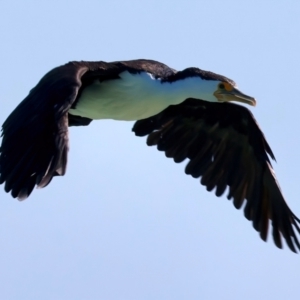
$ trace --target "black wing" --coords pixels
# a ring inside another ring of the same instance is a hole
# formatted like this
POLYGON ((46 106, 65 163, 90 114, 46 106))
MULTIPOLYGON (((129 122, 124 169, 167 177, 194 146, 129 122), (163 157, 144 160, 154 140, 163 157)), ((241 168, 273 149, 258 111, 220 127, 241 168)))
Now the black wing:
POLYGON ((215 189, 215 194, 220 197, 225 191, 226 187, 229 187, 228 199, 233 199, 234 206, 239 210, 246 199, 244 211, 245 217, 253 222, 253 227, 259 232, 262 239, 266 241, 268 232, 269 220, 271 220, 273 229, 272 234, 277 247, 282 248, 282 236, 291 250, 295 252, 300 249, 300 245, 296 235, 295 229, 300 233, 299 225, 300 221, 289 208, 285 201, 278 184, 268 156, 275 159, 271 150, 252 114, 245 107, 228 103, 212 103, 195 99, 188 99, 179 105, 169 107, 159 114, 150 118, 137 121, 132 129, 137 136, 149 135, 147 141, 148 146, 157 145, 158 150, 164 151, 167 157, 172 157, 177 164, 188 158, 189 160, 185 170, 186 174, 190 174, 195 178, 201 177, 201 184, 205 185, 208 191, 215 189))
POLYGON ((102 61, 96 62, 72 62, 54 69, 45 75, 37 85, 10 115, 2 126, 2 142, 0 150, 0 184, 5 182, 5 191, 20 199, 24 199, 29 196, 35 186, 44 187, 57 175, 64 175, 66 171, 68 147, 68 126, 81 126, 88 125, 92 120, 84 117, 68 114, 68 109, 75 107, 83 89, 95 80, 108 80, 118 78, 119 73, 126 70, 133 73, 145 71, 152 73, 157 77, 166 77, 177 72, 162 63, 150 60, 140 59, 137 60, 107 63, 102 61))
POLYGON ((2 134, 3 138, 0 150, 0 184, 5 182, 5 192, 11 192, 13 197, 17 197, 21 200, 29 196, 36 184, 39 187, 44 187, 52 180, 53 176, 64 175, 66 170, 68 148, 68 110, 74 101, 81 86, 81 77, 88 69, 85 65, 76 64, 71 63, 54 69, 44 76, 38 84, 10 115, 4 123, 2 127, 2 134))

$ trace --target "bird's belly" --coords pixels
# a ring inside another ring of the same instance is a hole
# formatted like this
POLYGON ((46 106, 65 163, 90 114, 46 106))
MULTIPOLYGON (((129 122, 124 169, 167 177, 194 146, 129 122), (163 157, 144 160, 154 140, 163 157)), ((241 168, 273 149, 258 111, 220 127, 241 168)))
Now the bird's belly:
POLYGON ((150 99, 144 97, 137 99, 129 97, 122 96, 124 97, 115 97, 111 98, 107 97, 102 97, 101 99, 85 98, 81 100, 78 103, 75 109, 70 109, 69 113, 92 119, 103 119, 126 120, 128 121, 133 120, 143 119, 154 115, 160 112, 168 106, 160 103, 154 99, 150 99))
POLYGON ((94 119, 135 120, 142 119, 155 115, 160 112, 170 105, 175 104, 174 100, 164 93, 164 91, 157 88, 158 84, 153 79, 147 78, 150 76, 144 75, 130 75, 126 74, 123 78, 101 82, 96 81, 92 84, 84 89, 75 107, 75 108, 69 110, 70 115, 71 114, 94 119))

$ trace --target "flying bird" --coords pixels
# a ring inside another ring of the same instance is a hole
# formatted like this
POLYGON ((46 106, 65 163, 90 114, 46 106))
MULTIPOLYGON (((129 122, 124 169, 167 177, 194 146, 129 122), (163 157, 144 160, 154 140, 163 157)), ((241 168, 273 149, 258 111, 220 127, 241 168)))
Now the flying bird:
POLYGON ((298 238, 300 221, 286 203, 274 173, 269 157, 275 159, 271 149, 251 112, 243 106, 231 102, 239 102, 255 106, 255 99, 242 93, 233 81, 221 75, 195 68, 188 68, 181 71, 177 71, 157 61, 142 59, 137 60, 112 62, 71 62, 53 69, 45 75, 8 117, 2 126, 2 142, 0 150, 0 184, 5 183, 5 192, 11 192, 12 197, 22 200, 30 195, 34 187, 46 187, 54 176, 61 176, 65 174, 69 147, 68 126, 87 126, 92 120, 105 119, 136 121, 132 129, 136 136, 148 136, 147 145, 154 146, 177 163, 189 159, 184 172, 195 178, 199 178, 208 191, 215 191, 216 196, 221 196, 227 189, 228 193, 227 198, 233 200, 234 206, 238 209, 244 205, 244 215, 249 220, 265 242, 272 224, 272 235, 276 246, 282 249, 283 239, 293 252, 300 251, 300 246, 298 238))

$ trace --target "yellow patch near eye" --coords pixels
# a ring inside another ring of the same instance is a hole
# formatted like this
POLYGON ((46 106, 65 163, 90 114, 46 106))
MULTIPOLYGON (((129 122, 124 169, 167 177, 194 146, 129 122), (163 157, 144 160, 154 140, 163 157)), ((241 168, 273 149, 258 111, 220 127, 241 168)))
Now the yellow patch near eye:
POLYGON ((226 90, 227 91, 231 91, 233 88, 234 87, 230 84, 226 82, 223 82, 224 86, 224 87, 226 90))

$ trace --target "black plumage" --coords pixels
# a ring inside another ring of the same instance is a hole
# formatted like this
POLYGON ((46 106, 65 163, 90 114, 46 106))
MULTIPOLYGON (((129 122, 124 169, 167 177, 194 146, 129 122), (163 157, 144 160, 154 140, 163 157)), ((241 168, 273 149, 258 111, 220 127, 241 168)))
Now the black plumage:
POLYGON ((182 104, 171 106, 159 114, 144 120, 137 121, 132 129, 136 135, 141 136, 148 135, 147 142, 149 146, 157 145, 157 149, 165 152, 166 156, 173 158, 175 162, 181 162, 185 159, 189 159, 186 167, 185 173, 197 178, 201 177, 201 184, 205 185, 208 191, 215 189, 215 194, 220 197, 228 186, 228 199, 232 199, 234 205, 238 210, 246 202, 244 209, 244 214, 247 219, 252 221, 254 228, 259 232, 262 239, 267 240, 269 218, 272 222, 274 243, 280 248, 282 247, 281 236, 285 239, 291 250, 295 252, 300 249, 300 245, 297 238, 297 232, 300 233, 299 225, 300 221, 289 208, 285 201, 273 171, 268 155, 275 160, 274 155, 264 136, 250 111, 242 106, 229 103, 212 103, 195 99, 187 99, 182 104))

